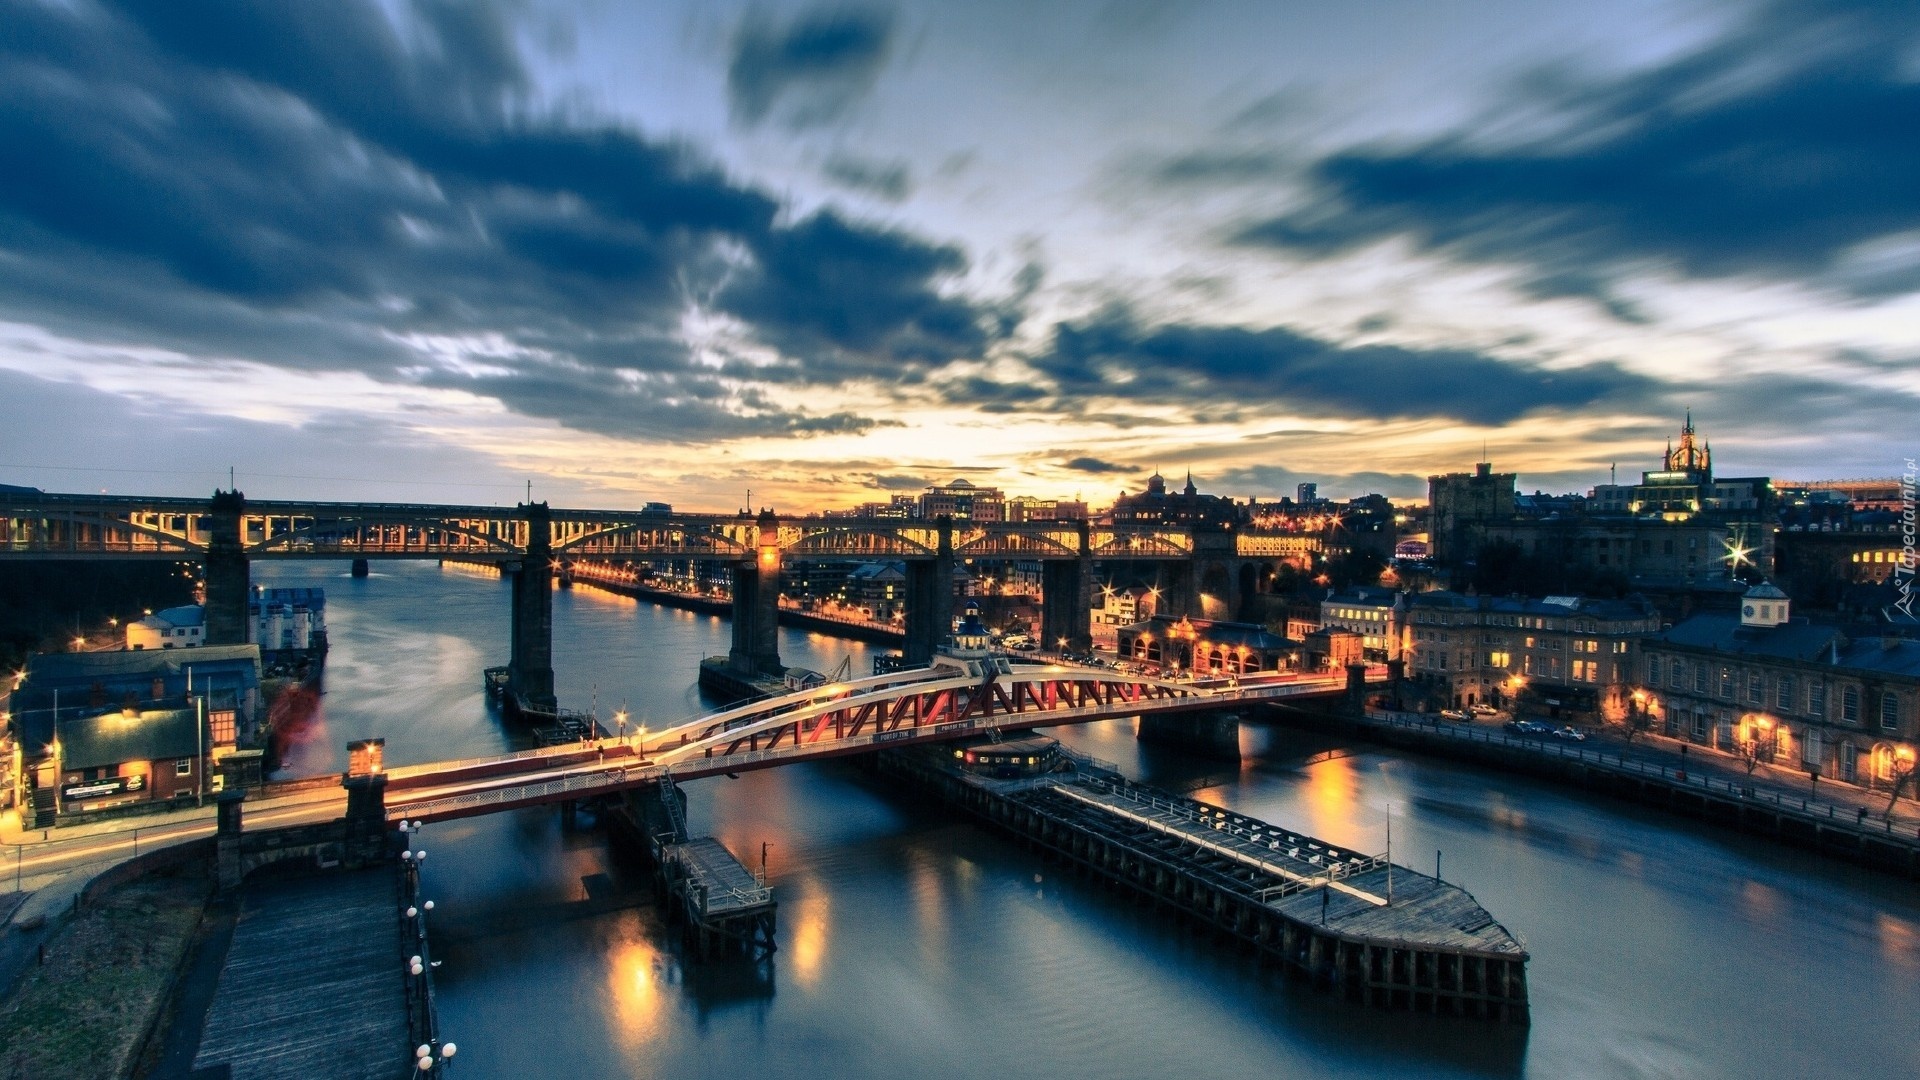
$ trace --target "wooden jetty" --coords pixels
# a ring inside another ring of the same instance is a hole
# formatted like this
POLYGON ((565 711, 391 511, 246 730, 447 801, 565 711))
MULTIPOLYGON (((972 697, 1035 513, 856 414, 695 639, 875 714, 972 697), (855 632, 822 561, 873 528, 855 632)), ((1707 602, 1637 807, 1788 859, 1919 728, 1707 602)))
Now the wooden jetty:
POLYGON ((1525 945, 1461 889, 1374 855, 1353 851, 1212 805, 1129 782, 1119 774, 1078 761, 1065 772, 1007 781, 969 772, 945 750, 886 751, 879 755, 881 771, 908 779, 1039 850, 1219 932, 1331 993, 1379 1008, 1528 1023, 1525 945))
POLYGON ((771 891, 746 868, 717 839, 702 837, 664 847, 661 859, 671 911, 681 919, 690 944, 702 960, 723 953, 739 953, 755 959, 769 955, 776 949, 774 940, 776 904, 771 891))
POLYGON ((405 980, 405 944, 397 914, 398 896, 393 869, 385 867, 247 886, 194 1062, 194 1075, 222 1075, 237 1080, 320 1077, 386 1079, 409 1074, 410 1049, 405 980))
POLYGON ((613 808, 608 819, 615 832, 641 841, 655 868, 657 884, 670 921, 679 923, 694 958, 702 960, 737 954, 756 961, 767 960, 775 950, 776 902, 772 891, 715 838, 690 836, 685 817, 685 796, 670 779, 630 790, 622 804, 613 808))

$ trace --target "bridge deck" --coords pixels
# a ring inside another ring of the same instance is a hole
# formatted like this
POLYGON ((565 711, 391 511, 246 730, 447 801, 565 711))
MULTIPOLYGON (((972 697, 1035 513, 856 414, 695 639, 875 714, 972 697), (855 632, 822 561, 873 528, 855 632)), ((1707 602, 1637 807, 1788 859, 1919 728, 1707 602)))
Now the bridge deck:
POLYGON ((704 891, 704 913, 713 918, 724 918, 768 906, 772 903, 771 890, 762 886, 748 869, 719 841, 710 837, 700 837, 683 844, 667 846, 664 858, 677 860, 691 885, 704 891))
POLYGON ((1402 866, 1393 867, 1390 906, 1386 858, 1359 853, 1208 804, 1107 777, 1003 787, 1004 782, 970 776, 966 779, 1132 848, 1176 861, 1190 874, 1228 892, 1247 897, 1302 924, 1318 924, 1322 916, 1347 939, 1485 955, 1525 956, 1524 945, 1463 890, 1402 866))

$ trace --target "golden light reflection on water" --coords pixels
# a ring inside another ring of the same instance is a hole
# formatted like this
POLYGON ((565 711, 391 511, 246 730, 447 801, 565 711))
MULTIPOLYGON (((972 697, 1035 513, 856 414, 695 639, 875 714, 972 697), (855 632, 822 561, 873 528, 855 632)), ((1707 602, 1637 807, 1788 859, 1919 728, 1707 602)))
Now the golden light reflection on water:
POLYGON ((609 996, 613 1017, 613 1031, 625 1049, 634 1050, 658 1033, 661 1013, 661 983, 668 978, 671 959, 658 952, 642 935, 642 930, 637 921, 623 928, 625 937, 614 945, 608 964, 609 996))
POLYGON ((1308 781, 1304 793, 1305 810, 1309 820, 1306 832, 1339 843, 1354 830, 1359 809, 1359 776, 1353 759, 1344 756, 1328 759, 1307 768, 1308 781))
POLYGON ((1739 893, 1740 905, 1751 920, 1760 925, 1773 925, 1781 916, 1781 906, 1782 896, 1779 891, 1770 886, 1754 880, 1748 880, 1743 883, 1739 893))
POLYGON ((1888 960, 1910 970, 1920 968, 1920 930, 1911 922, 1885 912, 1877 912, 1875 916, 1876 929, 1883 956, 1888 960))
POLYGON ((810 891, 792 900, 782 913, 791 930, 786 952, 788 970, 801 986, 809 988, 816 986, 821 976, 828 943, 831 910, 827 894, 822 891, 810 891))

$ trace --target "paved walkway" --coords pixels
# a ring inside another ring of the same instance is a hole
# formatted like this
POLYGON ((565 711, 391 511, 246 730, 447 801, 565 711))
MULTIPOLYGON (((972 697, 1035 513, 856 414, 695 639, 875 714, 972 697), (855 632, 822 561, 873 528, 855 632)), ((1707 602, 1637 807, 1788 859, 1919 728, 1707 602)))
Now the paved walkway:
MULTIPOLYGON (((1909 835, 1920 833, 1920 803, 1910 782, 1888 818, 1889 792, 1826 779, 1814 784, 1802 769, 1760 763, 1749 777, 1743 760, 1736 756, 1655 734, 1640 735, 1629 744, 1619 726, 1581 729, 1590 736, 1582 743, 1563 742, 1549 737, 1513 738, 1514 744, 1539 743, 1544 751, 1555 747, 1604 753, 1609 760, 1618 759, 1676 773, 1683 768, 1689 778, 1710 780, 1714 786, 1751 784, 1757 797, 1799 804, 1803 800, 1811 812, 1828 813, 1836 819, 1883 826, 1890 820, 1894 830, 1909 835)), ((1504 720, 1482 719, 1469 723, 1435 719, 1431 714, 1398 713, 1389 715, 1420 722, 1424 727, 1462 737, 1471 732, 1477 737, 1504 732, 1504 720)))

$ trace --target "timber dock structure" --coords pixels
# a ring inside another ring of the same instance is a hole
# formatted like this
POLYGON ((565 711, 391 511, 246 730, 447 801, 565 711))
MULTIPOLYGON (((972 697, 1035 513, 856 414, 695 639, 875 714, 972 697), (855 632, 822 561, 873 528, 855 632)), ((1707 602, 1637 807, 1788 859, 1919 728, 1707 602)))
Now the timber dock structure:
POLYGON ((1072 757, 1066 771, 1006 781, 968 771, 952 748, 881 752, 880 771, 912 781, 988 824, 1093 876, 1220 932, 1327 992, 1373 1007, 1526 1024, 1528 1019, 1525 946, 1462 889, 1372 855, 1352 851, 1205 803, 1132 783, 1117 773, 1072 757))
POLYGON ((686 944, 700 961, 730 954, 761 962, 773 955, 777 905, 771 888, 744 866, 720 841, 710 837, 690 838, 685 817, 685 796, 670 778, 629 791, 610 819, 617 829, 642 842, 655 869, 655 879, 669 921, 680 923, 686 944))

